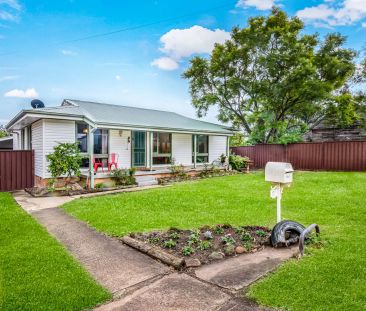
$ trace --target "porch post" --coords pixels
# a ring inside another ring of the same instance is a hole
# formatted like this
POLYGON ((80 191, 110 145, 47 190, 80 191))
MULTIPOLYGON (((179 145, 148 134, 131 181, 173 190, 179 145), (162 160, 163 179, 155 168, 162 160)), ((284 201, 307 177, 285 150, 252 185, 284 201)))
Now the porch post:
POLYGON ((151 131, 149 131, 149 163, 150 171, 152 171, 153 159, 153 132, 151 131))
POLYGON ((193 135, 193 146, 194 162, 194 168, 196 168, 197 156, 197 135, 193 135))
POLYGON ((89 166, 90 184, 90 188, 93 189, 94 189, 94 169, 93 165, 94 151, 94 131, 97 130, 90 125, 89 126, 88 144, 89 154, 89 166))
POLYGON ((227 136, 227 155, 226 153, 227 157, 228 158, 230 154, 230 138, 231 137, 227 136))

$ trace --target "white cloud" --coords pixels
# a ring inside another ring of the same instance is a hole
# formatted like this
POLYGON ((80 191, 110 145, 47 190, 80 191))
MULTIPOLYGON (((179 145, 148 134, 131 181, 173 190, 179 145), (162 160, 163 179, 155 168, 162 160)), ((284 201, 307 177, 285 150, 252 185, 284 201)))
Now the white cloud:
POLYGON ((183 58, 192 56, 194 54, 206 54, 211 52, 214 47, 215 43, 222 43, 230 38, 230 33, 220 29, 212 30, 196 25, 190 28, 184 29, 172 29, 159 39, 163 46, 159 49, 167 56, 156 59, 151 64, 161 69, 168 70, 173 70, 178 68, 179 66, 178 62, 183 58))
POLYGON ((6 76, 0 77, 0 82, 12 80, 16 80, 19 76, 13 75, 8 75, 10 76, 6 76))
POLYGON ((363 22, 361 25, 361 26, 366 28, 366 22, 363 22))
POLYGON ((4 94, 5 97, 26 98, 35 98, 39 96, 37 92, 34 88, 29 88, 25 90, 18 89, 14 89, 9 91, 4 94))
POLYGON ((6 5, 13 9, 18 10, 16 11, 20 11, 22 8, 18 1, 16 0, 0 0, 0 5, 6 5))
POLYGON ((156 59, 150 63, 152 64, 150 65, 158 67, 159 69, 166 70, 168 71, 177 69, 179 66, 177 62, 171 58, 169 57, 163 57, 156 59))
POLYGON ((230 33, 220 29, 212 30, 205 28, 201 26, 195 25, 190 28, 186 29, 173 29, 168 32, 161 37, 160 40, 163 46, 160 50, 174 59, 178 60, 184 57, 188 57, 194 54, 199 53, 210 53, 213 48, 215 43, 222 43, 230 38, 230 33))
POLYGON ((339 26, 352 25, 366 17, 366 0, 345 0, 340 3, 325 1, 328 3, 319 4, 318 6, 308 7, 301 10, 297 12, 297 16, 303 20, 308 23, 312 23, 316 25, 325 26, 339 26))
POLYGON ((255 7, 258 10, 270 10, 275 4, 275 0, 239 0, 236 5, 236 7, 245 8, 251 7, 255 7))
POLYGON ((17 0, 0 0, 0 20, 13 22, 18 21, 19 17, 19 12, 23 9, 17 0))
POLYGON ((69 50, 61 50, 61 53, 66 56, 76 56, 77 54, 76 52, 69 50))
POLYGON ((117 75, 116 74, 115 79, 119 81, 120 79, 121 81, 121 76, 119 75, 117 75))

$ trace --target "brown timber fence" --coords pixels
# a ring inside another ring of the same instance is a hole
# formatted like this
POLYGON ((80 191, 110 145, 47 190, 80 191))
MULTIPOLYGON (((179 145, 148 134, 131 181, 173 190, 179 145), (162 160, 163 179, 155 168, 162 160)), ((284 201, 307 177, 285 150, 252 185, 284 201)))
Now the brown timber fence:
POLYGON ((34 151, 28 150, 23 150, 21 151, 0 151, 0 191, 12 191, 34 186, 34 151))
POLYGON ((341 171, 366 171, 366 141, 340 141, 336 142, 310 143, 300 143, 284 145, 272 144, 259 144, 254 146, 232 147, 232 152, 238 155, 249 157, 253 162, 254 168, 264 168, 265 164, 270 161, 290 162, 297 170, 318 170, 341 171))

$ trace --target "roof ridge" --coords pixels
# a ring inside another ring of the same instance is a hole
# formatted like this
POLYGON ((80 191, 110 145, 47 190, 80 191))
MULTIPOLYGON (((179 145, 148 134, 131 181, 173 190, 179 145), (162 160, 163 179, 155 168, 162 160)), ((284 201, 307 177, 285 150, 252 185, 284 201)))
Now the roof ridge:
POLYGON ((41 108, 27 109, 24 111, 33 111, 38 110, 36 111, 43 110, 59 109, 70 108, 78 108, 75 106, 55 106, 53 107, 45 107, 41 108))
POLYGON ((194 118, 190 117, 177 113, 173 111, 169 111, 156 109, 146 108, 132 106, 113 104, 96 102, 92 101, 77 100, 69 99, 64 99, 64 101, 79 102, 95 104, 111 106, 128 108, 135 109, 145 110, 150 111, 154 111, 168 113, 174 114, 197 122, 202 122, 208 124, 214 125, 222 127, 227 128, 227 126, 220 124, 212 122, 202 120, 198 120, 194 118))
POLYGON ((161 112, 178 114, 179 115, 184 117, 186 116, 184 116, 172 111, 162 110, 157 109, 147 108, 132 106, 115 104, 103 103, 92 101, 77 100, 69 99, 65 99, 66 101, 70 101, 79 102, 96 104, 103 105, 111 106, 128 108, 145 110, 152 111, 156 111, 161 112))

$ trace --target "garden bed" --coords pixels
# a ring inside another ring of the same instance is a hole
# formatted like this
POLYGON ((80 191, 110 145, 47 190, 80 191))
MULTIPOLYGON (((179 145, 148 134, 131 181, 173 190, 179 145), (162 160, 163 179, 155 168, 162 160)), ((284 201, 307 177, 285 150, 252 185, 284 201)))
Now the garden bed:
POLYGON ((160 185, 164 185, 178 182, 191 181, 215 177, 235 175, 240 173, 240 172, 232 170, 219 170, 215 171, 211 170, 203 170, 198 174, 194 175, 182 174, 174 174, 173 172, 171 176, 161 177, 157 179, 160 185))
POLYGON ((128 186, 123 186, 103 188, 85 189, 86 188, 76 189, 69 189, 65 187, 57 189, 53 189, 46 187, 37 187, 25 188, 26 193, 27 192, 34 197, 49 197, 70 196, 79 195, 93 193, 105 192, 117 190, 137 187, 137 185, 126 185, 128 186))
POLYGON ((230 225, 217 225, 212 227, 207 226, 194 230, 182 230, 173 228, 166 231, 155 231, 147 233, 132 233, 128 237, 122 238, 123 242, 139 250, 178 268, 179 263, 183 264, 187 267, 193 267, 245 253, 257 252, 263 249, 265 245, 269 245, 270 229, 259 226, 249 226, 233 227, 230 225))

